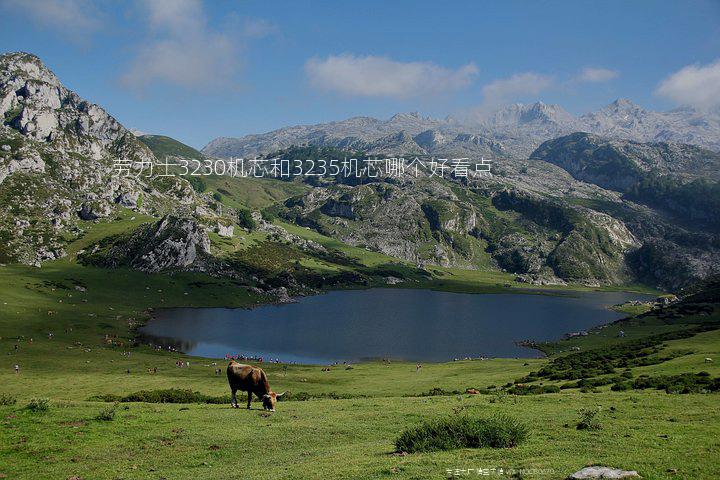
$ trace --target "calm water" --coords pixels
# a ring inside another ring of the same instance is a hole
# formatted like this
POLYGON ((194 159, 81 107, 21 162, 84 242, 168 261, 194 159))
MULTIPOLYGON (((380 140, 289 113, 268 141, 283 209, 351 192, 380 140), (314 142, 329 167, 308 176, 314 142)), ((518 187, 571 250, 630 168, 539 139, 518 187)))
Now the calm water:
POLYGON ((280 359, 284 362, 327 364, 336 361, 355 361, 371 358, 389 358, 416 361, 446 361, 456 358, 485 356, 498 357, 537 357, 538 351, 517 346, 514 342, 526 339, 553 340, 565 333, 587 329, 623 317, 606 307, 629 300, 650 298, 642 295, 616 292, 578 293, 571 296, 554 296, 519 294, 498 294, 478 295, 403 289, 373 289, 354 291, 339 291, 317 296, 303 298, 292 304, 262 306, 252 310, 216 308, 160 310, 141 331, 148 339, 176 345, 188 354, 220 358, 229 353, 280 359))

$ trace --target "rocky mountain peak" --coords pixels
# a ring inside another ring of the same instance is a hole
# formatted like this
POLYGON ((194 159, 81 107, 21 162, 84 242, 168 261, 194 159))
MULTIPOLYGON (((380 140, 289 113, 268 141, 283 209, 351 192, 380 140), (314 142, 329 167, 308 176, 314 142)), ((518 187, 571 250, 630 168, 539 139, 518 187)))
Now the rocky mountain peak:
POLYGON ((520 103, 512 104, 497 110, 490 115, 486 121, 487 124, 493 127, 508 126, 518 126, 526 124, 539 123, 567 124, 575 121, 574 117, 560 106, 552 104, 546 104, 542 102, 538 102, 531 104, 522 104, 520 103))
POLYGON ((59 81, 52 71, 47 68, 40 59, 40 58, 33 54, 24 52, 11 52, 0 55, 0 78, 4 84, 11 77, 22 77, 39 81, 55 86, 61 86, 59 81))
POLYGON ((5 256, 0 251, 0 261, 15 261, 38 265, 43 261, 64 256, 67 240, 83 233, 84 222, 110 217, 121 207, 156 215, 163 214, 170 210, 191 210, 197 199, 189 183, 181 178, 168 178, 166 182, 116 172, 116 162, 120 160, 126 165, 152 165, 155 160, 153 153, 129 131, 101 107, 85 100, 62 84, 55 74, 34 55, 19 52, 0 55, 0 145, 0 192, 22 192, 12 196, 12 202, 0 202, 0 237, 6 239, 5 256), (15 218, 13 224, 5 220, 15 218))
POLYGON ((134 136, 102 108, 83 99, 73 92, 63 86, 54 73, 45 66, 36 55, 19 52, 0 55, 0 112, 6 125, 34 140, 51 143, 62 150, 72 150, 98 160, 111 149, 113 154, 130 153, 136 157, 149 158, 150 153, 134 139, 134 136), (127 143, 134 143, 136 148, 127 149, 127 143))
POLYGON ((421 119, 425 118, 418 112, 416 111, 414 112, 398 113, 392 116, 390 119, 391 122, 399 120, 416 119, 421 119))

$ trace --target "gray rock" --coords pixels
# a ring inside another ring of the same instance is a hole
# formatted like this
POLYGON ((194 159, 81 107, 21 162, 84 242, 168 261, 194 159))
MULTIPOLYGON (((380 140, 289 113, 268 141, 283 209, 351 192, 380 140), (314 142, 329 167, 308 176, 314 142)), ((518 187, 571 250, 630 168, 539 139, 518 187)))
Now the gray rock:
POLYGON ((579 480, 602 479, 613 479, 617 480, 622 479, 641 478, 639 474, 635 471, 626 471, 624 470, 601 466, 591 466, 574 473, 568 477, 568 480, 579 480))
POLYGON ((109 216, 112 210, 107 204, 102 202, 98 202, 93 204, 83 203, 79 211, 78 212, 78 216, 83 220, 90 221, 109 216))
POLYGON ((137 208, 138 202, 140 196, 139 192, 131 192, 127 193, 124 193, 118 196, 115 200, 119 205, 129 208, 137 208))
POLYGON ((234 235, 234 226, 232 225, 228 225, 218 224, 216 230, 219 236, 224 237, 232 238, 234 235))

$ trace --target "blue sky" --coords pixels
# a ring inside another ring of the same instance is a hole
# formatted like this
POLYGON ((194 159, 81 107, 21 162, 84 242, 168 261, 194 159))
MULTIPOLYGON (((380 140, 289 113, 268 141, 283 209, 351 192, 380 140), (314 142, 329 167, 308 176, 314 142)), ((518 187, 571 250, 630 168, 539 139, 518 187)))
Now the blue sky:
POLYGON ((477 114, 504 103, 540 101, 560 104, 576 115, 595 109, 623 96, 647 108, 663 110, 685 103, 702 106, 720 97, 720 7, 719 1, 531 1, 519 2, 355 1, 278 2, 256 1, 140 0, 125 2, 74 0, 0 0, 0 44, 3 51, 23 50, 37 54, 69 88, 106 109, 128 127, 171 136, 199 148, 215 137, 256 133, 298 123, 315 123, 362 115, 386 118, 397 112, 416 111, 433 116, 477 114))

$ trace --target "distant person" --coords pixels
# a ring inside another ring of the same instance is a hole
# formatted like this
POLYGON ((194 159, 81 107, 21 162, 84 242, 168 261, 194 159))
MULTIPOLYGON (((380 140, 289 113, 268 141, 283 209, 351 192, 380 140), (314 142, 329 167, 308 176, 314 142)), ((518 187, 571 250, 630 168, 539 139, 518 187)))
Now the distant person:
POLYGON ((417 364, 416 367, 416 372, 420 372, 422 370, 422 366, 421 364, 417 364))
POLYGON ((14 367, 15 373, 18 374, 19 374, 20 368, 19 364, 15 364, 14 367))

